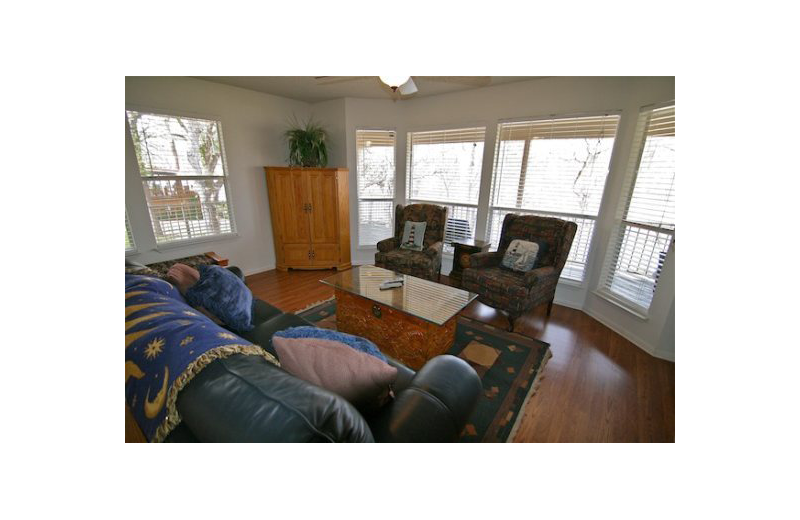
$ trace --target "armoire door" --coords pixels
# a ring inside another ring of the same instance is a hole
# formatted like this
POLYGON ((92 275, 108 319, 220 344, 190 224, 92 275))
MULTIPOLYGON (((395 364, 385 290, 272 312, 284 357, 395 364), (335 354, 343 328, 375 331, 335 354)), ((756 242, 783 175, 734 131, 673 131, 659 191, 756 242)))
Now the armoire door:
POLYGON ((306 195, 307 185, 303 170, 290 170, 275 172, 275 181, 277 188, 276 199, 282 234, 282 242, 284 253, 284 261, 289 264, 311 265, 311 260, 307 253, 310 249, 309 202, 306 195))
POLYGON ((325 263, 331 265, 335 264, 338 249, 337 200, 336 171, 312 170, 308 172, 309 197, 311 206, 310 217, 310 230, 312 249, 320 251, 314 255, 316 264, 325 263))

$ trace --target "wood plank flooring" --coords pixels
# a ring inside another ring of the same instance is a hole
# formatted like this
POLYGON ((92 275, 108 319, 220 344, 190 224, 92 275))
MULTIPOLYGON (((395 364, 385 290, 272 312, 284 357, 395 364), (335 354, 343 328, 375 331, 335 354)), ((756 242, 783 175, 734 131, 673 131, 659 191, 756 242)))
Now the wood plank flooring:
MULTIPOLYGON (((555 305, 549 319, 544 304, 517 321, 516 332, 550 343, 553 355, 544 370, 541 385, 526 407, 521 425, 514 441, 519 442, 674 442, 675 384, 675 364, 655 358, 581 311, 555 305)), ((294 312, 316 302, 333 296, 333 290, 317 280, 332 275, 336 271, 292 271, 284 272, 273 270, 247 277, 247 284, 256 296, 287 312, 294 312)), ((463 315, 504 328, 507 322, 503 314, 476 301, 462 311, 463 315)), ((441 282, 448 283, 444 275, 441 282)))

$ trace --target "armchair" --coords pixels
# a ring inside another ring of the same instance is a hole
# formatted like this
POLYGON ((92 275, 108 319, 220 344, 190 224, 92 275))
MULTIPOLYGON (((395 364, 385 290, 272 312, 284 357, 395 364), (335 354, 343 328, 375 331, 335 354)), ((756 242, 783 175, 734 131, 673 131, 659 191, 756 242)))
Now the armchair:
POLYGON ((494 252, 477 253, 470 256, 469 267, 464 270, 462 276, 462 285, 464 289, 477 293, 481 302, 507 312, 511 331, 517 318, 534 307, 543 303, 548 303, 547 315, 550 316, 558 279, 567 259, 577 227, 576 223, 554 218, 527 215, 507 214, 503 222, 498 250, 494 252), (541 266, 526 273, 514 271, 500 266, 506 250, 513 239, 518 239, 547 243, 547 248, 542 253, 543 257, 536 263, 541 266))
POLYGON ((445 224, 447 220, 447 208, 429 204, 414 204, 406 206, 397 205, 395 211, 395 235, 377 243, 378 250, 375 254, 375 266, 434 281, 439 281, 440 275, 445 224), (399 248, 406 221, 427 222, 422 251, 415 251, 399 248))

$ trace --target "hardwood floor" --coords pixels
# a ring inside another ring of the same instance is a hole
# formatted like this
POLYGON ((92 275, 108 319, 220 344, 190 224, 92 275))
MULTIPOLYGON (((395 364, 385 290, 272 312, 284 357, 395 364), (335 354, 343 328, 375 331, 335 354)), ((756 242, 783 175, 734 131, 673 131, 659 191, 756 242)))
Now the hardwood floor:
MULTIPOLYGON (((581 311, 555 305, 548 319, 544 304, 518 320, 515 328, 518 333, 549 342, 553 356, 545 368, 539 389, 527 404, 515 442, 674 442, 675 384, 675 364, 655 358, 581 311)), ((333 296, 333 290, 317 280, 332 275, 336 271, 294 271, 282 272, 273 270, 247 277, 247 284, 256 296, 288 312, 294 312, 312 303, 333 296)), ((504 328, 507 322, 503 314, 476 301, 462 311, 463 315, 504 328)), ((441 281, 447 284, 447 277, 443 276, 441 281)))

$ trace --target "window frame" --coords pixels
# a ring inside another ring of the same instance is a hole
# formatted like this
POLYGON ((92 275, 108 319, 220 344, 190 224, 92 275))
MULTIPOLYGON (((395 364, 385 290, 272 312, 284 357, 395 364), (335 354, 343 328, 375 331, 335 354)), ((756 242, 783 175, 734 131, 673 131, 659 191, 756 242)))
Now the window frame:
MULTIPOLYGON (((231 231, 212 235, 205 235, 193 238, 174 240, 159 243, 155 231, 145 189, 146 181, 155 179, 143 176, 139 167, 139 158, 136 156, 138 177, 141 185, 144 198, 144 211, 146 215, 153 238, 155 251, 162 251, 189 246, 202 243, 232 239, 239 236, 236 223, 233 196, 230 180, 230 171, 227 158, 223 128, 223 118, 219 115, 180 110, 157 108, 142 105, 126 104, 125 109, 125 119, 129 138, 133 139, 131 133, 135 130, 129 125, 128 112, 132 111, 156 116, 181 117, 216 122, 220 148, 220 159, 224 175, 160 175, 155 178, 159 180, 201 180, 211 178, 222 178, 225 191, 231 231)), ((135 241, 135 233, 132 225, 130 228, 135 241)))
POLYGON ((356 171, 355 186, 357 206, 356 211, 356 250, 376 250, 377 244, 361 244, 360 227, 360 215, 362 198, 359 193, 358 181, 359 171, 358 166, 359 162, 358 153, 358 131, 390 132, 394 132, 394 140, 393 149, 394 161, 393 194, 391 198, 369 198, 363 200, 374 201, 386 201, 391 202, 391 206, 390 217, 392 233, 394 233, 394 216, 397 197, 398 167, 397 141, 399 133, 396 128, 392 127, 364 126, 357 126, 355 129, 355 150, 356 156, 355 161, 356 171))
POLYGON ((125 250, 126 256, 131 255, 138 253, 138 248, 136 240, 134 236, 133 230, 128 213, 127 208, 127 204, 126 202, 125 211, 126 233, 128 234, 130 239, 131 247, 125 250))
POLYGON ((670 227, 655 226, 629 220, 626 218, 632 201, 647 141, 647 134, 650 124, 650 118, 655 111, 675 106, 675 100, 643 106, 639 110, 632 140, 632 148, 620 191, 619 204, 607 246, 606 256, 602 264, 597 286, 592 293, 644 321, 648 321, 658 285, 658 277, 656 280, 650 305, 646 308, 606 289, 615 273, 621 247, 627 228, 631 227, 669 236, 669 245, 664 252, 664 260, 671 255, 675 242, 676 226, 670 227))
MULTIPOLYGON (((484 163, 487 151, 487 136, 489 132, 489 123, 485 121, 472 121, 445 125, 428 125, 412 127, 405 130, 406 137, 405 170, 405 183, 403 194, 405 204, 419 203, 446 206, 449 211, 451 206, 464 207, 475 211, 475 224, 472 231, 473 239, 477 239, 477 231, 480 225, 481 215, 480 201, 483 190, 484 163), (480 164, 480 171, 478 187, 478 200, 475 204, 467 203, 456 203, 430 199, 412 198, 410 194, 411 188, 412 149, 413 143, 412 134, 416 133, 437 132, 449 132, 473 128, 483 128, 483 149, 480 164)), ((454 250, 447 250, 447 243, 443 241, 442 256, 449 258, 454 258, 454 250)), ((453 217, 449 214, 448 218, 453 217)))
MULTIPOLYGON (((589 276, 589 268, 592 264, 595 247, 597 225, 603 208, 603 204, 608 186, 616 156, 623 112, 622 108, 595 111, 560 114, 552 114, 498 119, 493 161, 492 159, 489 185, 490 189, 486 217, 485 240, 490 242, 493 223, 493 213, 497 211, 502 212, 570 219, 582 219, 592 221, 591 235, 586 250, 586 259, 583 265, 583 275, 581 280, 560 276, 558 283, 581 288, 586 287, 589 276), (618 117, 609 159, 608 169, 599 201, 597 215, 508 207, 493 204, 494 200, 496 179, 494 174, 499 166, 502 126, 506 124, 595 117, 610 116, 618 117)), ((499 225, 502 226, 502 220, 499 225)))

